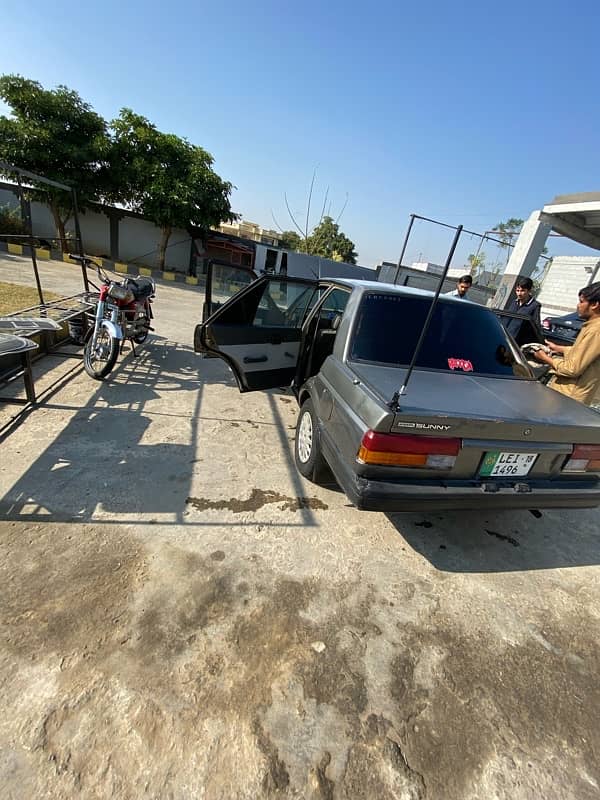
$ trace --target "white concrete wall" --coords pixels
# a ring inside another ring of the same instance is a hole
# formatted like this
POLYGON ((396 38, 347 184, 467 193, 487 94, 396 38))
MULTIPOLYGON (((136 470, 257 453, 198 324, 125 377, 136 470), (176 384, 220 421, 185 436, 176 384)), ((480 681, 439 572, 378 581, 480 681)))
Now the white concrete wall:
MULTIPOLYGON (((136 217, 124 216, 119 220, 119 260, 126 262, 131 262, 150 267, 158 268, 158 249, 161 237, 161 230, 151 222, 136 217)), ((82 236, 85 251, 90 254, 110 258, 110 219, 103 211, 90 209, 80 210, 79 218, 82 236)), ((166 252, 165 269, 187 273, 189 267, 191 243, 189 234, 184 230, 175 228, 171 234, 166 252)), ((52 215, 47 205, 33 200, 31 206, 33 235, 56 243, 57 233, 52 215)), ((0 204, 14 208, 19 206, 18 196, 10 189, 0 185, 0 204)), ((75 228, 73 218, 67 220, 66 231, 74 237, 75 228)))
POLYGON ((31 201, 32 235, 50 240, 57 237, 56 229, 52 215, 47 205, 36 201, 31 201))
MULTIPOLYGON (((110 258, 110 221, 107 215, 86 209, 79 214, 79 219, 82 238, 84 245, 85 251, 90 254, 106 258, 110 258)), ((74 221, 70 219, 67 229, 74 232, 74 221)))
MULTIPOLYGON (((160 229, 152 223, 148 221, 130 217, 125 217, 120 220, 119 233, 119 252, 121 260, 134 262, 144 266, 153 267, 158 267, 158 251, 161 235, 160 229)), ((187 272, 190 254, 190 236, 184 231, 180 229, 173 229, 168 245, 165 261, 165 268, 170 268, 176 271, 187 272)))
POLYGON ((579 290, 583 287, 596 280, 600 280, 600 258, 585 256, 559 256, 554 258, 551 265, 546 274, 540 291, 537 298, 542 305, 542 316, 558 316, 575 310, 579 290))

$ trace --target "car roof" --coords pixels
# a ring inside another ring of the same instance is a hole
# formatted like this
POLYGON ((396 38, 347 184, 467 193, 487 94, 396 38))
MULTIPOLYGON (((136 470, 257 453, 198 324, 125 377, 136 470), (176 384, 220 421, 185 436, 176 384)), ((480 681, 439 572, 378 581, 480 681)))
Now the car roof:
MULTIPOLYGON (((364 292, 373 291, 382 291, 399 294, 426 297, 430 298, 434 297, 435 292, 428 290, 377 281, 372 281, 349 278, 331 278, 323 277, 321 281, 347 286, 356 290, 364 292)), ((460 298, 453 296, 441 293, 440 297, 446 301, 458 303, 462 304, 470 301, 464 298, 460 298)), ((476 303, 471 303, 474 305, 482 306, 476 303)))

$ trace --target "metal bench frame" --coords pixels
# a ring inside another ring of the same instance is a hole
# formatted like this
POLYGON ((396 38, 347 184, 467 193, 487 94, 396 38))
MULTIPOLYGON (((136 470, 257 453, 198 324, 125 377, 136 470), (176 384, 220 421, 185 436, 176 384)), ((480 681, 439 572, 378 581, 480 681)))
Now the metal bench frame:
MULTIPOLYGON (((40 337, 39 354, 51 353, 72 358, 72 354, 58 353, 56 349, 62 342, 57 344, 55 340, 57 329, 51 330, 40 327, 28 326, 18 327, 18 318, 28 317, 32 319, 39 318, 46 318, 55 322, 60 326, 64 323, 90 312, 94 306, 91 293, 86 292, 46 303, 6 315, 2 319, 9 320, 14 317, 17 326, 11 326, 10 333, 26 338, 40 337)), ((35 381, 32 369, 32 350, 19 351, 20 365, 9 370, 4 374, 0 373, 0 385, 6 385, 22 377, 24 382, 26 399, 0 396, 0 402, 18 404, 37 403, 37 398, 35 388, 35 381)))

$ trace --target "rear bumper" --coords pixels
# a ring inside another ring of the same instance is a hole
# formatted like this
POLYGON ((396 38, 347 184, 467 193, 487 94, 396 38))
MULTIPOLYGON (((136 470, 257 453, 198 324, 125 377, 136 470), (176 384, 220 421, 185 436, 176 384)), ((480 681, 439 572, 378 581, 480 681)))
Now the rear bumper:
POLYGON ((481 486, 442 486, 436 487, 393 484, 369 481, 357 477, 353 487, 344 488, 349 498, 359 509, 385 511, 414 511, 468 509, 499 509, 564 508, 591 508, 600 505, 600 491, 588 488, 574 489, 558 489, 555 485, 550 488, 531 487, 530 491, 522 492, 510 486, 502 487, 493 492, 488 492, 481 486))
POLYGON ((425 482, 373 481, 359 475, 328 451, 326 457, 338 482, 351 502, 359 509, 390 512, 473 509, 592 508, 600 505, 600 480, 576 481, 525 481, 512 483, 489 480, 479 481, 425 482))

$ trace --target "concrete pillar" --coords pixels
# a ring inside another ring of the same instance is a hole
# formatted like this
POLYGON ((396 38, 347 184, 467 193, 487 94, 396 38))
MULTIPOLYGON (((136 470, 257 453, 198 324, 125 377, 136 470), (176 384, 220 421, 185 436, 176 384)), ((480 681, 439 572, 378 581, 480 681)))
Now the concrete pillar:
POLYGON ((515 285, 518 277, 529 277, 534 271, 552 226, 540 220, 541 210, 535 210, 525 222, 515 244, 498 288, 492 302, 492 307, 505 308, 514 296, 515 285))

